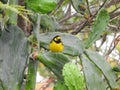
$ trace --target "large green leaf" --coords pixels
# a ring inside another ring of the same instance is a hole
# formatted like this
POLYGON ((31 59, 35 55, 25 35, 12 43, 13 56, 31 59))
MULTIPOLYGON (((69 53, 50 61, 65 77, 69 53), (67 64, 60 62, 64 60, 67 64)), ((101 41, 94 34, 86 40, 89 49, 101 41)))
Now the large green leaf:
POLYGON ((95 42, 106 29, 107 25, 109 21, 109 17, 110 18, 108 13, 105 9, 101 9, 97 16, 91 31, 88 38, 85 43, 85 47, 88 48, 95 42))
POLYGON ((38 60, 42 63, 54 73, 59 79, 63 80, 62 74, 62 70, 65 63, 69 62, 69 60, 64 54, 60 53, 46 52, 48 53, 41 54, 43 53, 39 53, 37 57, 38 60))
POLYGON ((69 63, 65 64, 65 65, 63 69, 63 71, 64 81, 69 90, 83 90, 84 88, 84 78, 82 74, 82 72, 81 74, 77 66, 73 63, 69 63))
POLYGON ((26 62, 28 55, 28 45, 27 40, 24 35, 24 34, 21 29, 16 26, 12 26, 12 25, 8 27, 8 30, 10 31, 2 31, 2 34, 0 38, 0 83, 1 87, 0 85, 0 90, 19 90, 19 88, 21 84, 23 78, 23 74, 26 63, 26 62))
POLYGON ((62 41, 65 47, 63 53, 68 54, 74 56, 80 55, 84 50, 83 42, 81 40, 74 36, 69 34, 57 32, 53 32, 55 33, 48 33, 40 34, 39 40, 40 42, 40 46, 45 48, 48 49, 50 48, 48 46, 53 37, 57 35, 60 35, 62 39, 62 41))
POLYGON ((36 12, 44 14, 45 13, 47 13, 51 11, 56 8, 57 4, 57 0, 26 0, 27 7, 31 9, 36 12))
POLYGON ((87 50, 85 54, 86 54, 86 55, 89 59, 90 60, 97 66, 104 75, 107 81, 110 88, 115 88, 116 82, 116 77, 112 70, 112 68, 111 68, 109 63, 101 56, 95 52, 87 50))
POLYGON ((84 75, 85 77, 87 90, 106 90, 105 83, 103 83, 102 77, 95 65, 91 62, 90 61, 85 55, 81 55, 81 57, 80 57, 82 62, 84 75))

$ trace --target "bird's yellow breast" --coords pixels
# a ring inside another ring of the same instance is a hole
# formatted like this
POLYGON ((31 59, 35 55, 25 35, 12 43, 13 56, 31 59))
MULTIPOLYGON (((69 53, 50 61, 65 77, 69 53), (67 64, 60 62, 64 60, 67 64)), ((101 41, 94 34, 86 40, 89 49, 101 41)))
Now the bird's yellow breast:
POLYGON ((51 43, 50 41, 49 48, 52 52, 59 52, 63 51, 64 47, 62 43, 61 41, 61 43, 57 43, 53 41, 51 43))

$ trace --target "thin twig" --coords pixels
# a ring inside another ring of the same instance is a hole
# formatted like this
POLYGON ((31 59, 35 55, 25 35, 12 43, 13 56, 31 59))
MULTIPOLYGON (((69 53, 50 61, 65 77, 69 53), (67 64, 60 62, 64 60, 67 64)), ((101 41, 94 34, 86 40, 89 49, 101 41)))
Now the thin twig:
POLYGON ((111 14, 115 12, 119 9, 120 9, 120 7, 118 7, 111 12, 109 13, 111 14))
POLYGON ((71 3, 69 2, 67 11, 66 12, 64 17, 70 16, 71 14, 71 3))
POLYGON ((112 0, 110 1, 108 2, 110 3, 106 3, 105 6, 107 8, 108 8, 112 5, 119 3, 120 3, 120 0, 112 0))
POLYGON ((52 12, 49 14, 51 15, 55 14, 57 10, 61 7, 64 1, 65 0, 60 0, 58 3, 57 8, 52 12))
POLYGON ((105 0, 103 3, 95 13, 91 18, 91 20, 95 17, 100 10, 101 9, 102 9, 107 1, 108 0, 105 0))
POLYGON ((105 0, 101 6, 100 6, 98 11, 106 4, 107 0, 105 0))
POLYGON ((73 17, 81 16, 81 14, 77 13, 74 14, 70 16, 68 16, 64 18, 57 22, 60 24, 73 17))
POLYGON ((63 19, 59 21, 60 24, 67 20, 67 18, 68 20, 70 16, 71 18, 71 5, 70 2, 66 13, 65 14, 63 19))
POLYGON ((116 17, 120 16, 120 12, 116 12, 111 14, 110 15, 110 19, 112 19, 116 17))
POLYGON ((89 12, 90 16, 92 16, 89 5, 89 1, 87 0, 86 0, 88 12, 89 12))
POLYGON ((109 48, 109 49, 106 55, 108 57, 110 53, 113 51, 120 40, 120 35, 119 35, 116 37, 116 32, 114 38, 109 48), (116 37, 116 38, 115 37, 116 37))
POLYGON ((83 24, 82 22, 82 25, 81 25, 74 31, 70 33, 75 35, 83 29, 86 25, 88 21, 86 19, 83 24))
POLYGON ((108 56, 112 51, 114 47, 113 44, 114 41, 116 36, 116 32, 114 36, 114 37, 111 43, 107 53, 105 55, 107 59, 108 57, 108 56))
POLYGON ((108 27, 115 29, 113 30, 115 31, 119 31, 119 27, 115 25, 109 24, 108 23, 108 27))
POLYGON ((81 20, 80 20, 73 23, 69 25, 64 25, 59 28, 59 30, 64 31, 73 29, 78 26, 79 26, 84 23, 85 19, 81 20))

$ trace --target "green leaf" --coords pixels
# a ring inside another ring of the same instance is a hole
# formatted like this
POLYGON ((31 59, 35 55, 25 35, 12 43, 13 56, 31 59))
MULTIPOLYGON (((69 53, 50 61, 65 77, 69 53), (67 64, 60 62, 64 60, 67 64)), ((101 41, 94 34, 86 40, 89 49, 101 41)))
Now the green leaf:
POLYGON ((53 90, 68 90, 67 86, 62 82, 61 81, 57 81, 57 83, 55 85, 53 90))
POLYGON ((74 36, 70 34, 57 32, 53 32, 55 33, 48 33, 40 34, 39 40, 40 42, 40 46, 45 48, 48 49, 50 48, 48 47, 50 42, 54 36, 59 35, 61 36, 63 44, 64 44, 64 48, 63 53, 68 54, 74 56, 81 55, 79 54, 83 53, 84 49, 83 42, 81 40, 74 36))
POLYGON ((82 74, 80 72, 78 68, 75 64, 71 63, 67 63, 67 65, 66 63, 63 69, 63 74, 65 83, 69 90, 83 90, 84 88, 84 78, 82 74))
POLYGON ((55 9, 57 5, 57 1, 55 0, 26 0, 27 7, 31 9, 36 12, 41 13, 43 14, 48 13, 54 9, 55 9))
MULTIPOLYGON (((109 63, 101 56, 95 52, 87 50, 85 54, 86 54, 86 55, 92 63, 94 63, 98 69, 102 72, 105 78, 106 79, 109 86, 109 87, 113 89, 114 87, 115 89, 116 83, 116 77, 112 70, 112 69, 109 63)), ((102 90, 102 89, 101 88, 101 90, 102 90)))
POLYGON ((89 58, 87 58, 83 53, 83 56, 82 54, 80 58, 82 62, 84 75, 85 77, 87 90, 106 90, 106 88, 105 84, 102 79, 102 76, 96 67, 92 62, 90 62, 89 58))
POLYGON ((59 27, 59 25, 55 19, 56 18, 46 15, 42 15, 41 17, 41 21, 40 25, 41 23, 41 28, 46 29, 50 31, 54 31, 58 29, 59 27))
POLYGON ((90 33, 88 38, 85 43, 85 47, 88 48, 95 42, 106 29, 107 25, 109 22, 110 17, 109 16, 108 12, 104 9, 101 9, 97 16, 95 21, 91 32, 90 33))
POLYGON ((11 25, 7 27, 9 31, 2 31, 2 35, 0 37, 0 83, 3 83, 1 84, 0 85, 6 89, 3 90, 19 90, 22 83, 24 70, 28 56, 28 44, 27 39, 24 34, 20 28, 16 26, 11 25))
POLYGON ((38 60, 42 63, 54 73, 59 79, 63 80, 62 73, 62 69, 65 63, 69 62, 69 60, 64 54, 60 53, 46 52, 48 53, 41 54, 43 53, 39 53, 37 57, 38 60))

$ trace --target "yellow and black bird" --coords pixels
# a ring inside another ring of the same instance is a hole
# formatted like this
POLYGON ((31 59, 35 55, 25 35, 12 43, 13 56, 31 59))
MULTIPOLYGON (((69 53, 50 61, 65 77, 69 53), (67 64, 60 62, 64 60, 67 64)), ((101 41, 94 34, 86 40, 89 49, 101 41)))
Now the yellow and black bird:
POLYGON ((63 51, 64 47, 64 46, 62 42, 61 37, 58 35, 54 37, 50 42, 49 47, 50 51, 55 52, 59 52, 63 51))

